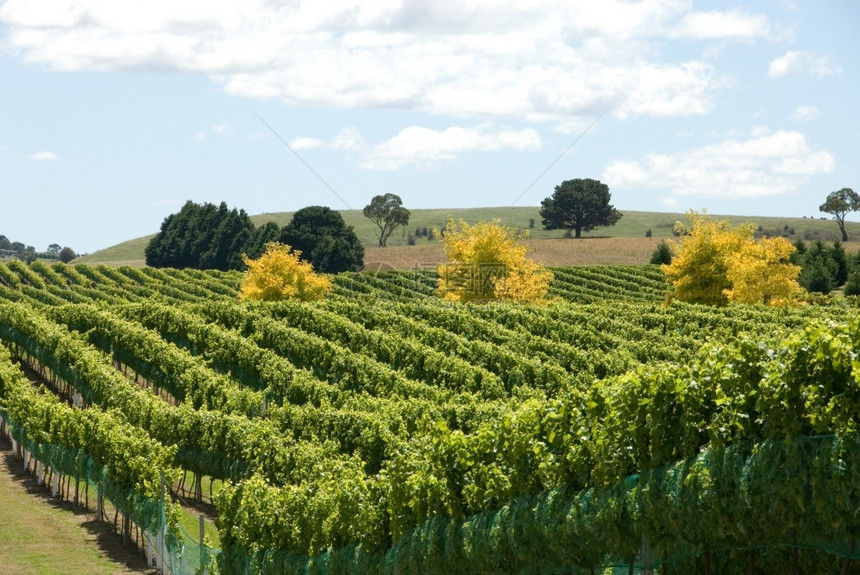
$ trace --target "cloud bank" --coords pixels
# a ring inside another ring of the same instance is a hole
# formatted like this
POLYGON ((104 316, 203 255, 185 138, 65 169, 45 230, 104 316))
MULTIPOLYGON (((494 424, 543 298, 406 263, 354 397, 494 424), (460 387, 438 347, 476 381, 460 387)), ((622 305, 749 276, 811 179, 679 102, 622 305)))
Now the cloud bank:
POLYGON ((602 178, 611 187, 644 188, 666 192, 673 198, 688 196, 703 198, 751 198, 791 193, 810 176, 832 172, 837 162, 828 151, 811 149, 802 132, 781 130, 770 133, 764 129, 758 129, 746 139, 729 139, 716 143, 671 154, 650 153, 638 160, 626 160, 611 162, 604 171, 602 178))
POLYGON ((821 78, 829 75, 840 74, 842 70, 841 67, 831 62, 831 57, 826 55, 821 56, 808 51, 787 51, 783 56, 775 59, 770 62, 767 74, 769 78, 777 78, 791 74, 803 74, 815 76, 821 78))
POLYGON ((502 116, 564 122, 575 116, 591 117, 610 106, 620 115, 682 116, 707 113, 720 80, 712 65, 698 59, 674 60, 656 46, 666 41, 752 41, 780 36, 764 15, 737 10, 697 12, 688 0, 601 1, 573 0, 561 3, 551 0, 470 0, 454 3, 385 0, 317 2, 306 0, 284 3, 265 0, 120 3, 103 0, 8 0, 0 6, 0 20, 7 29, 5 49, 29 62, 61 70, 177 71, 207 74, 231 94, 247 98, 280 100, 292 105, 411 109, 436 114, 486 118, 502 116))

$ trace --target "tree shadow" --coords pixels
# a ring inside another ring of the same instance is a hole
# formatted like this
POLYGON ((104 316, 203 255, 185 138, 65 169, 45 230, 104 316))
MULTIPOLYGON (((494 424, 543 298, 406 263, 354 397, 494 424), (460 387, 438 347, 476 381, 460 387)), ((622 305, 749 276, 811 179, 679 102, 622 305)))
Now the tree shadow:
POLYGON ((11 443, 6 437, 0 437, 0 473, 6 473, 12 480, 23 488, 29 496, 34 498, 40 504, 46 504, 75 516, 75 521, 85 529, 96 547, 111 561, 123 568, 117 573, 136 573, 150 575, 158 573, 157 569, 147 566, 145 557, 140 549, 131 544, 126 544, 120 535, 115 532, 112 524, 96 519, 94 510, 76 506, 73 502, 61 500, 52 496, 50 485, 40 486, 35 478, 25 469, 23 460, 13 453, 11 443))

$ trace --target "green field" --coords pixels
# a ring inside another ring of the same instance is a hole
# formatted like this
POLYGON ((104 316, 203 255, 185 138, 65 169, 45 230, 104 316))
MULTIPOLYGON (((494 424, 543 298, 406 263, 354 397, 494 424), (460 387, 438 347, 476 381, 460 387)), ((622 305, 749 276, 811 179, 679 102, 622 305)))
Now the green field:
MULTIPOLYGON (((413 210, 405 233, 415 232, 416 228, 438 229, 444 226, 448 216, 472 223, 484 220, 499 219, 503 224, 528 230, 531 239, 561 239, 564 234, 561 230, 547 231, 542 229, 539 207, 502 207, 496 208, 413 210), (531 218, 535 223, 535 228, 529 228, 531 218)), ((676 213, 626 211, 618 224, 583 233, 583 238, 624 238, 645 240, 646 231, 650 230, 653 238, 671 238, 674 222, 685 219, 684 214, 676 213)), ((780 231, 789 230, 794 232, 789 238, 808 240, 821 239, 832 241, 839 238, 838 224, 829 219, 728 216, 714 216, 727 219, 734 224, 752 222, 766 230, 780 231)), ((79 258, 76 263, 141 266, 145 265, 144 249, 151 235, 118 244, 79 258)), ((347 224, 353 226, 359 238, 366 247, 376 247, 375 225, 358 210, 341 211, 347 224)), ((405 234, 399 230, 389 239, 388 246, 406 249, 410 247, 437 246, 439 242, 418 238, 415 246, 406 246, 405 234)), ((284 226, 291 220, 292 212, 254 215, 251 219, 257 226, 272 221, 284 226)), ((851 240, 860 239, 860 223, 848 222, 846 227, 851 240)), ((582 265, 581 261, 570 261, 560 254, 547 263, 551 265, 582 265)), ((365 261, 381 261, 385 259, 383 254, 370 249, 365 261)), ((647 263, 647 259, 636 262, 605 261, 596 255, 596 259, 585 262, 593 264, 612 263, 647 263)), ((416 260, 406 252, 397 255, 396 259, 416 260)))
MULTIPOLYGON (((299 573, 311 567, 327 573, 500 573, 604 573, 652 568, 670 573, 748 573, 753 562, 760 573, 835 573, 844 568, 860 525, 860 437, 855 430, 860 408, 853 371, 860 340, 860 320, 852 298, 798 307, 663 305, 668 287, 658 266, 556 266, 548 305, 457 305, 438 299, 433 272, 344 273, 333 277, 334 289, 322 303, 250 304, 236 300, 241 274, 101 265, 0 265, 0 404, 21 444, 52 459, 58 473, 100 484, 134 524, 154 528, 153 505, 178 520, 182 513, 169 500, 159 503, 159 473, 173 481, 194 474, 220 483, 210 512, 218 517, 220 554, 212 557, 223 573, 299 573), (50 387, 34 389, 12 358, 40 374, 50 387), (58 400, 70 387, 84 398, 86 410, 58 400)), ((195 561, 197 531, 170 543, 170 562, 195 561)))

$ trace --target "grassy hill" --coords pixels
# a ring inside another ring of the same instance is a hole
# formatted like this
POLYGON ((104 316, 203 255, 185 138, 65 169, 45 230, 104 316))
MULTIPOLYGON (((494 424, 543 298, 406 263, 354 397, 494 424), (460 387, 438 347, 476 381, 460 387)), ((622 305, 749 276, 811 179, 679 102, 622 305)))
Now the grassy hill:
MULTIPOLYGON (((584 264, 645 263, 661 239, 671 237, 675 221, 686 219, 682 213, 624 211, 624 216, 615 226, 598 228, 590 232, 583 232, 583 241, 563 240, 564 232, 560 230, 548 231, 542 229, 539 207, 489 207, 466 209, 428 209, 411 211, 410 224, 406 230, 399 230, 389 240, 387 249, 377 249, 376 226, 358 210, 340 211, 347 224, 352 225, 366 249, 365 262, 383 262, 398 268, 413 267, 415 263, 441 261, 443 251, 438 241, 417 237, 415 246, 407 246, 407 234, 424 229, 438 229, 444 226, 448 216, 471 223, 498 218, 503 224, 530 230, 531 257, 548 265, 580 265, 584 264), (652 237, 645 237, 649 229, 652 237)), ((716 215, 722 219, 727 219, 733 224, 753 222, 765 230, 788 233, 791 239, 834 241, 840 237, 835 221, 828 219, 732 216, 716 215)), ((144 249, 152 236, 144 236, 115 245, 78 259, 76 263, 141 266, 145 264, 144 249)), ((292 212, 257 214, 251 217, 256 226, 272 221, 285 226, 292 218, 292 212)), ((847 229, 852 240, 860 239, 860 223, 848 222, 847 229)), ((846 247, 853 252, 858 248, 853 242, 846 247)))

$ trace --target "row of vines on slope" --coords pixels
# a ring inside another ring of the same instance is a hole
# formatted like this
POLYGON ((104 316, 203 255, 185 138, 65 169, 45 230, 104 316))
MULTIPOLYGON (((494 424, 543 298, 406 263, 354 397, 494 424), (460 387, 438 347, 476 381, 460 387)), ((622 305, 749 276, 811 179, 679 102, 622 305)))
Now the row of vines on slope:
MULTIPOLYGON (((645 535, 662 559, 742 546, 740 537, 725 527, 735 521, 742 534, 756 527, 737 519, 774 501, 785 501, 779 521, 760 523, 754 547, 812 543, 816 536, 847 544, 860 533, 860 517, 838 505, 813 522, 803 519, 803 509, 825 507, 838 489, 842 501, 857 502, 858 494, 840 482, 855 476, 856 455, 851 438, 860 419, 860 394, 853 378, 855 350, 860 346, 860 319, 831 323, 844 309, 808 307, 796 310, 733 306, 718 310, 677 303, 661 308, 652 268, 622 270, 626 277, 605 280, 611 302, 581 304, 458 306, 436 300, 407 274, 337 276, 332 298, 313 304, 248 305, 235 302, 236 274, 18 265, 0 269, 0 295, 19 303, 0 303, 0 340, 20 358, 45 366, 78 391, 92 410, 109 411, 147 440, 174 450, 165 466, 226 480, 215 500, 224 550, 223 567, 275 560, 282 566, 319 562, 340 571, 419 569, 425 572, 465 572, 504 558, 512 570, 590 569, 636 555, 645 535), (802 461, 813 466, 800 487, 788 479, 783 487, 763 479, 802 461), (114 359, 172 395, 166 403, 114 369, 114 359), (570 530, 568 554, 550 549, 548 525, 570 530), (801 437, 835 434, 817 451, 795 449, 801 437), (688 492, 674 503, 663 485, 667 473, 688 492), (735 485, 750 466, 761 470, 755 484, 735 485), (720 508, 714 494, 721 489, 742 494, 720 508), (625 298, 640 271, 646 287, 625 298), (841 462, 832 470, 819 462, 835 457, 841 462), (497 543, 503 528, 513 549, 497 543), (540 519, 528 519, 540 500, 540 519), (788 500, 800 488, 803 502, 788 500), (438 544, 452 551, 438 558, 438 544)), ((582 282, 598 281, 599 269, 582 274, 582 282)))

